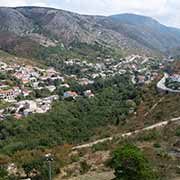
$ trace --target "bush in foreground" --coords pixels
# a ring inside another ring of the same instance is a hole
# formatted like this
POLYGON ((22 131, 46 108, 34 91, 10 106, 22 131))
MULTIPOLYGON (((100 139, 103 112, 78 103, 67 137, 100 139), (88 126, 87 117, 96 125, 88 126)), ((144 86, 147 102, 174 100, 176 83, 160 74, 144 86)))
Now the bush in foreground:
POLYGON ((120 148, 119 148, 113 152, 113 155, 111 164, 115 171, 115 179, 113 180, 152 180, 156 179, 151 167, 148 161, 145 157, 143 153, 140 149, 133 145, 125 145, 124 147, 120 148))

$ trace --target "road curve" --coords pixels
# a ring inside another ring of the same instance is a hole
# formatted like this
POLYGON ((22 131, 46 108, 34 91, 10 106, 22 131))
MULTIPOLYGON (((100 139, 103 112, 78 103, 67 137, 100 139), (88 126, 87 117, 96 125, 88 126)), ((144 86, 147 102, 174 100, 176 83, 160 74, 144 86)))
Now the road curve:
POLYGON ((173 118, 169 120, 157 123, 153 125, 146 127, 142 129, 137 130, 130 132, 122 134, 118 134, 114 136, 102 139, 89 143, 73 147, 72 150, 77 150, 79 149, 92 147, 94 145, 105 142, 110 141, 114 140, 112 139, 117 137, 119 138, 123 137, 127 137, 140 133, 144 131, 148 131, 156 128, 166 126, 168 123, 173 122, 180 121, 180 117, 176 117, 178 118, 173 118))

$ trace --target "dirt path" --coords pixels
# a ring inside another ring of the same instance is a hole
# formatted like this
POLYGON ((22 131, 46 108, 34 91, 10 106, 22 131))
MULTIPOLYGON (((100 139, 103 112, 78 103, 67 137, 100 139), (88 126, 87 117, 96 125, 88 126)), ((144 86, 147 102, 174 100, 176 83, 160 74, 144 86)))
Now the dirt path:
POLYGON ((115 137, 126 137, 134 135, 144 131, 152 130, 152 129, 165 126, 169 123, 171 122, 175 122, 180 120, 180 117, 176 118, 173 118, 169 120, 158 123, 155 124, 142 129, 137 130, 130 132, 122 134, 120 134, 110 137, 102 139, 89 143, 73 147, 72 149, 74 150, 79 149, 91 147, 94 145, 108 141, 113 141, 111 140, 115 137))
POLYGON ((156 108, 159 104, 160 103, 166 98, 164 97, 162 97, 157 103, 153 105, 151 109, 146 113, 145 112, 144 118, 145 118, 156 108))

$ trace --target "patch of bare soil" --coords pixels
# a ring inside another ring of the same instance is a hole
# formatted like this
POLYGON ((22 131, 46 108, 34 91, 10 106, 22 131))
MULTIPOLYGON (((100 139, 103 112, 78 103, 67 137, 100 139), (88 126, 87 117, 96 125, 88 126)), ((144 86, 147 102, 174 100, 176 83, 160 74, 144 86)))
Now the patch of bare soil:
MULTIPOLYGON (((65 180, 112 180, 114 177, 113 172, 105 172, 101 173, 91 172, 90 173, 83 175, 82 175, 68 179, 65 180)), ((57 179, 54 180, 61 180, 57 178, 57 179)))

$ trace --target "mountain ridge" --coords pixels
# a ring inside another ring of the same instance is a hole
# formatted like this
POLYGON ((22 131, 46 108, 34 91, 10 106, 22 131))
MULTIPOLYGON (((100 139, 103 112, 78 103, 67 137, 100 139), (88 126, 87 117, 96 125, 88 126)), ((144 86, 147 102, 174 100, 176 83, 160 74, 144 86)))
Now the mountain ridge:
POLYGON ((180 29, 168 27, 159 23, 159 22, 150 17, 127 13, 109 16, 83 15, 76 13, 53 8, 35 7, 31 6, 29 7, 17 7, 13 8, 7 7, 0 7, 0 48, 6 51, 11 52, 11 51, 16 52, 18 48, 23 48, 24 44, 27 46, 34 44, 36 46, 55 46, 62 43, 68 47, 73 42, 81 42, 91 44, 97 42, 101 44, 119 48, 123 50, 133 50, 145 52, 151 52, 155 51, 165 53, 169 52, 173 49, 180 47, 180 29))

